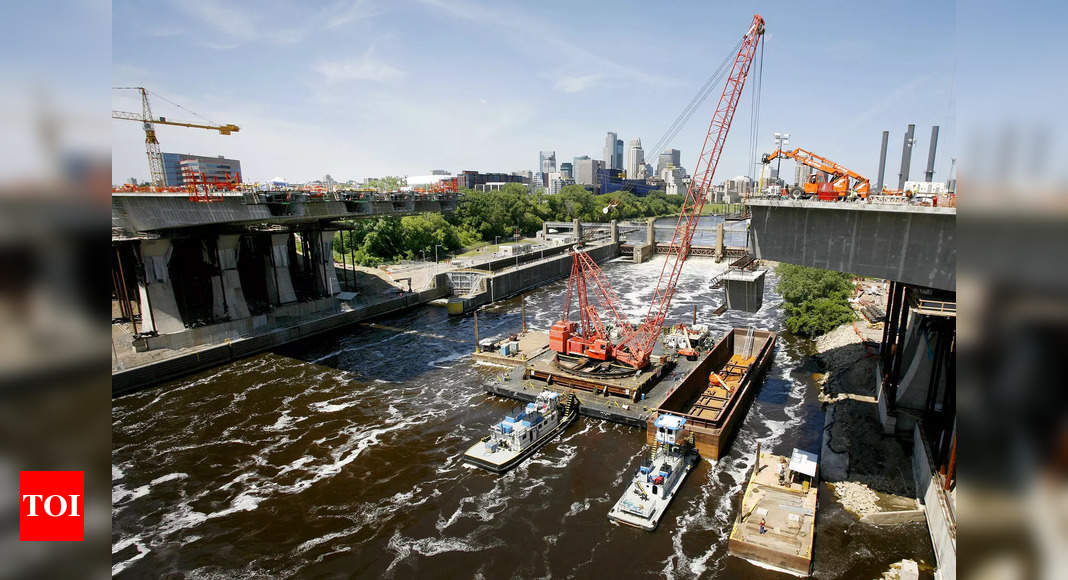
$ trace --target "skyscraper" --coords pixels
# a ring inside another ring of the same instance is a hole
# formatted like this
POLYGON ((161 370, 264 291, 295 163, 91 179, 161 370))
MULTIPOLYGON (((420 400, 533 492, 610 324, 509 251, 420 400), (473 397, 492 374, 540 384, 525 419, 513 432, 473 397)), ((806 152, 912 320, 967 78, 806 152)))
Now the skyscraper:
POLYGON ((567 179, 574 179, 573 164, 570 162, 562 162, 559 166, 560 173, 567 179))
POLYGON ((639 174, 642 165, 644 165, 644 153, 641 144, 640 139, 636 138, 630 141, 627 153, 627 164, 626 168, 627 178, 636 178, 639 174))
MULTIPOLYGON (((615 148, 613 162, 615 164, 614 168, 620 170, 624 169, 624 143, 622 139, 617 139, 615 144, 615 148)), ((607 166, 607 159, 606 164, 607 166)))
POLYGON ((660 175, 663 169, 669 166, 677 167, 681 167, 681 152, 677 149, 670 149, 660 153, 658 157, 656 171, 656 175, 660 175))
POLYGON ((615 165, 616 154, 615 156, 616 148, 617 134, 613 132, 607 132, 604 145, 603 156, 606 168, 613 169, 617 169, 621 167, 615 165))
POLYGON ((539 171, 544 174, 548 174, 557 171, 556 162, 556 156, 555 151, 541 151, 539 154, 539 171))

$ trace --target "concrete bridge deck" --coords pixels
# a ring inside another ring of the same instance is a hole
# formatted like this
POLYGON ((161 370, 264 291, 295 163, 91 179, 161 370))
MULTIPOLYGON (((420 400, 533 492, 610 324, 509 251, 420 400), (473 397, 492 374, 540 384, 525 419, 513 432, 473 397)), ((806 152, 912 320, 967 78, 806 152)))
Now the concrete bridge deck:
POLYGON ((752 213, 751 232, 756 258, 777 261, 897 281, 920 286, 955 291, 956 257, 956 208, 857 202, 827 202, 808 200, 752 199, 748 201, 752 213))
POLYGON ((312 198, 295 192, 287 200, 284 194, 272 194, 268 192, 225 192, 218 201, 208 202, 191 201, 187 193, 113 193, 112 198, 112 217, 113 237, 137 237, 138 234, 212 225, 244 225, 260 223, 279 224, 310 223, 325 220, 411 215, 427 212, 450 212, 457 208, 459 197, 455 194, 432 194, 402 193, 369 195, 363 198, 348 198, 339 194, 327 194, 322 198, 312 198))

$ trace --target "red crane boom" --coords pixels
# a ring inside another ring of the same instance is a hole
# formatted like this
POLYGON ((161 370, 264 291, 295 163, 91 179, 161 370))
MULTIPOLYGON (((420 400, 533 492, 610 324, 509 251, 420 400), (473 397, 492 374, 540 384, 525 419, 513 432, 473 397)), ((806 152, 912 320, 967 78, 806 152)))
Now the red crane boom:
POLYGON ((633 329, 619 316, 614 297, 596 264, 583 252, 575 252, 572 276, 579 275, 581 282, 575 278, 570 282, 563 319, 554 325, 550 332, 550 346, 559 353, 579 354, 602 360, 613 358, 638 370, 645 367, 662 328, 705 201, 761 37, 764 32, 764 18, 755 14, 753 20, 742 40, 709 126, 703 146, 677 222, 670 247, 647 313, 640 325, 633 329), (623 338, 614 346, 604 334, 599 318, 587 301, 585 293, 588 281, 593 281, 602 294, 601 298, 612 310, 623 338), (568 320, 572 286, 578 295, 582 324, 583 336, 573 336, 578 325, 568 320))

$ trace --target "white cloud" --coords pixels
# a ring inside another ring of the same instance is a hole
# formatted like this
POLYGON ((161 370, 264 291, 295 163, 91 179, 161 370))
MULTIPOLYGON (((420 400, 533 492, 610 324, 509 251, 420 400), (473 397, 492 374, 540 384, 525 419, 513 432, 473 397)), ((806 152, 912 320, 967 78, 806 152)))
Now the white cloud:
POLYGON ((558 90, 568 93, 575 93, 583 91, 593 87, 597 85, 603 77, 601 74, 577 75, 566 75, 561 77, 556 80, 554 87, 558 90))
POLYGON ((565 87, 582 87, 570 91, 557 83, 557 88, 566 92, 577 92, 590 87, 594 82, 611 78, 652 85, 673 87, 682 84, 678 80, 648 73, 638 68, 621 64, 607 57, 602 53, 595 53, 560 35, 558 24, 541 19, 529 12, 508 12, 498 4, 487 6, 478 6, 459 0, 420 0, 425 4, 449 14, 456 18, 484 24, 487 30, 506 31, 505 37, 522 49, 536 48, 538 60, 545 58, 541 51, 546 47, 552 47, 568 65, 587 70, 593 67, 603 72, 596 80, 585 77, 563 77, 565 87))
POLYGON ((361 81, 384 82, 401 78, 405 75, 404 71, 373 57, 373 51, 370 47, 363 55, 349 60, 325 61, 316 65, 315 70, 321 74, 328 83, 334 83, 350 81, 361 81))
POLYGON ((376 11, 363 0, 356 0, 347 4, 343 2, 338 5, 336 10, 330 10, 326 17, 326 24, 328 28, 335 28, 347 24, 351 22, 368 18, 375 15, 376 11))
MULTIPOLYGON (((377 13, 370 4, 369 0, 340 0, 317 10, 308 8, 304 3, 297 3, 274 11, 267 9, 260 10, 238 9, 217 0, 174 0, 177 7, 197 22, 201 33, 200 44, 209 48, 224 50, 250 43, 261 42, 283 45, 298 44, 325 28, 334 28, 373 16, 377 13)), ((160 31, 167 32, 166 28, 153 30, 150 35, 158 35, 160 31)))

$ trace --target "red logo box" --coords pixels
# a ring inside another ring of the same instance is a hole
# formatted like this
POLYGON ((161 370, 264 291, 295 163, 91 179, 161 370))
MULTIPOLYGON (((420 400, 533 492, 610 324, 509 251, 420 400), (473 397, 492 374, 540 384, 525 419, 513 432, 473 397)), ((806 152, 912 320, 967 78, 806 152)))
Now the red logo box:
POLYGON ((20 515, 20 541, 84 541, 84 471, 21 471, 19 491, 20 515))

